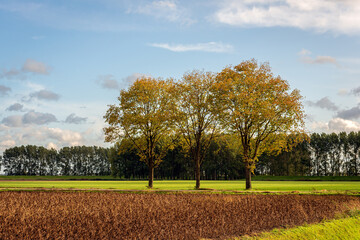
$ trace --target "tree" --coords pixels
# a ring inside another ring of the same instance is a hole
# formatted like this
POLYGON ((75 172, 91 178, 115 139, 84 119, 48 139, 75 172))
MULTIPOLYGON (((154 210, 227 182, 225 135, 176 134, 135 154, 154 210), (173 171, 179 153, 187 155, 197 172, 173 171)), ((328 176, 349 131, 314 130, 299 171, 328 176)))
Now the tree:
POLYGON ((215 81, 215 74, 208 72, 192 71, 192 72, 184 74, 183 78, 177 85, 177 93, 176 95, 178 120, 175 122, 180 132, 186 146, 195 165, 196 190, 200 188, 200 169, 206 152, 210 145, 211 141, 219 130, 218 123, 216 119, 217 111, 213 106, 213 97, 212 88, 215 81))
POLYGON ((293 144, 288 144, 286 138, 289 133, 301 133, 294 135, 293 142, 295 144, 304 139, 304 113, 301 101, 302 97, 297 89, 290 92, 290 87, 287 81, 273 75, 268 64, 258 64, 255 59, 244 61, 234 67, 229 67, 224 69, 218 74, 216 86, 218 99, 217 103, 217 107, 222 109, 221 118, 222 123, 228 130, 237 134, 240 140, 241 149, 246 173, 246 189, 251 189, 251 174, 254 170, 257 159, 263 152, 278 152, 282 149, 287 148, 291 148, 293 144))
POLYGON ((350 152, 351 158, 348 164, 349 165, 348 170, 348 175, 357 176, 359 175, 359 169, 358 171, 359 166, 358 162, 360 151, 360 132, 354 133, 356 132, 350 132, 347 138, 347 140, 350 146, 351 146, 351 150, 350 152))
POLYGON ((149 169, 149 188, 153 188, 154 169, 159 165, 172 143, 169 136, 173 133, 173 127, 175 108, 174 100, 171 96, 171 91, 174 89, 172 81, 168 81, 157 79, 144 77, 136 80, 128 90, 121 90, 118 105, 110 105, 104 117, 109 126, 104 128, 105 137, 105 141, 110 142, 116 142, 125 139, 129 139, 138 150, 140 160, 145 162, 149 169))

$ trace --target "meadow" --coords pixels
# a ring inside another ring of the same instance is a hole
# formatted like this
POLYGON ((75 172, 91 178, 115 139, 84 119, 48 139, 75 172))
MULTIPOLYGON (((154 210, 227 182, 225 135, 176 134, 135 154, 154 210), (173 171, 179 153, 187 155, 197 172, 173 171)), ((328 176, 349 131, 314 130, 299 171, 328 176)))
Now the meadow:
MULTIPOLYGON (((31 189, 35 188, 58 189, 85 189, 94 190, 98 189, 117 190, 147 190, 147 181, 122 181, 102 180, 98 181, 84 180, 73 181, 65 180, 35 180, 30 179, 26 180, 4 180, 0 181, 0 189, 31 189)), ((303 192, 307 193, 314 192, 329 192, 344 193, 348 192, 353 193, 360 193, 360 182, 356 181, 264 181, 252 180, 253 189, 249 191, 257 192, 303 192)), ((245 191, 245 181, 243 180, 222 181, 208 180, 203 180, 201 183, 201 190, 218 191, 245 191)), ((154 183, 154 189, 149 191, 157 190, 162 191, 170 190, 171 191, 194 190, 195 181, 191 180, 156 180, 154 183)))
POLYGON ((311 240, 344 240, 346 239, 351 240, 360 239, 360 213, 355 211, 355 214, 351 213, 347 217, 343 218, 324 221, 320 223, 316 224, 305 224, 305 225, 287 229, 274 229, 269 232, 265 232, 258 234, 254 236, 245 236, 234 238, 234 240, 304 240, 302 239, 311 240))

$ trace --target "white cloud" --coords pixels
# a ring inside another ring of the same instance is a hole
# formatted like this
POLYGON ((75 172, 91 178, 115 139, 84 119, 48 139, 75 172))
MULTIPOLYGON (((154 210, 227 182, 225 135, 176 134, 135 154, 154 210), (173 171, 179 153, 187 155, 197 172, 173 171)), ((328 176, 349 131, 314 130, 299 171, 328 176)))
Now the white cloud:
POLYGON ((333 64, 338 65, 338 64, 335 58, 330 56, 318 56, 315 58, 308 57, 304 57, 303 56, 302 61, 309 64, 328 64, 326 63, 333 64))
POLYGON ((348 132, 354 131, 355 132, 360 131, 360 123, 359 123, 355 121, 347 120, 340 118, 334 118, 327 122, 313 122, 311 125, 312 130, 319 132, 320 131, 330 133, 334 132, 338 133, 343 131, 348 132))
POLYGON ((303 29, 309 29, 321 32, 329 31, 346 34, 360 34, 360 13, 360 1, 345 0, 341 1, 335 0, 274 0, 270 1, 260 0, 247 0, 243 1, 231 0, 223 1, 219 10, 215 13, 214 17, 216 21, 226 24, 243 27, 273 27, 277 26, 284 27, 293 27, 303 29))
POLYGON ((59 149, 57 145, 55 143, 51 142, 49 143, 48 144, 46 148, 49 149, 53 149, 58 150, 59 149))
POLYGON ((31 39, 36 40, 40 40, 45 38, 45 36, 32 36, 31 39))
POLYGON ((22 117, 22 122, 25 124, 31 124, 42 125, 57 121, 56 117, 52 114, 48 113, 43 113, 32 111, 31 111, 27 113, 22 117))
POLYGON ((18 103, 15 103, 11 105, 7 108, 6 107, 6 111, 23 111, 24 107, 23 105, 18 103))
POLYGON ((360 87, 355 88, 351 89, 351 94, 355 95, 356 96, 360 96, 360 87))
POLYGON ((312 52, 306 49, 302 49, 298 54, 301 56, 304 56, 312 54, 310 53, 312 52))
POLYGON ((178 5, 177 1, 169 0, 162 0, 158 1, 152 1, 152 2, 141 5, 134 8, 130 8, 127 13, 136 13, 150 16, 155 17, 161 19, 166 19, 167 21, 174 22, 179 22, 183 24, 191 24, 195 22, 194 20, 190 18, 186 10, 178 5))
POLYGON ((30 72, 40 74, 49 74, 49 72, 50 68, 45 64, 32 59, 27 59, 22 68, 23 71, 26 72, 30 72))
POLYGON ((350 109, 344 110, 342 110, 337 113, 337 117, 344 119, 352 120, 360 118, 360 105, 357 106, 350 109))
POLYGON ((327 97, 323 97, 323 98, 315 102, 313 101, 307 101, 306 103, 310 106, 322 108, 322 109, 333 110, 333 111, 338 110, 338 106, 327 97))
POLYGON ((55 101, 59 100, 60 96, 60 95, 53 92, 52 91, 43 89, 44 90, 41 90, 34 92, 30 94, 30 99, 37 98, 35 99, 42 100, 55 101))
POLYGON ((349 94, 349 91, 346 89, 339 89, 338 91, 338 95, 343 96, 345 96, 349 94))
POLYGON ((113 75, 109 74, 107 75, 103 75, 99 76, 97 80, 95 81, 99 84, 104 88, 107 89, 115 89, 115 90, 119 89, 119 84, 118 82, 113 75))
POLYGON ((58 128, 44 128, 44 134, 45 134, 47 138, 56 140, 62 143, 63 144, 67 144, 73 146, 77 145, 81 145, 83 140, 82 136, 79 132, 75 132, 70 130, 65 130, 58 128))
POLYGON ((30 111, 23 115, 24 116, 18 115, 13 115, 3 118, 2 123, 7 126, 10 127, 23 127, 23 126, 28 124, 33 125, 41 125, 48 124, 53 122, 57 122, 57 121, 56 117, 52 114, 48 113, 43 113, 32 111, 30 111))
POLYGON ((344 131, 348 132, 353 131, 360 131, 360 125, 359 123, 355 121, 347 120, 340 118, 335 118, 331 120, 330 120, 328 124, 330 130, 334 132, 339 132, 344 131))
POLYGON ((9 127, 3 124, 0 124, 0 132, 5 131, 9 129, 9 127))
POLYGON ((24 80, 26 77, 23 73, 22 71, 16 69, 12 69, 8 70, 7 69, 3 69, 1 75, 0 73, 0 78, 13 79, 15 79, 24 80))
POLYGON ((9 127, 21 127, 23 124, 22 120, 22 116, 20 115, 14 115, 6 117, 2 120, 2 122, 3 124, 9 127))
POLYGON ((0 124, 0 154, 6 149, 15 146, 26 145, 30 144, 52 148, 59 149, 66 146, 91 145, 104 146, 110 146, 104 143, 104 135, 102 129, 105 125, 102 119, 99 119, 90 125, 85 131, 81 131, 58 128, 60 127, 51 128, 47 126, 39 125, 22 125, 18 128, 13 128, 9 127, 4 124, 0 124))
POLYGON ((0 97, 3 96, 7 95, 9 91, 10 93, 11 90, 12 89, 3 85, 0 85, 0 97))
POLYGON ((46 63, 41 62, 31 59, 27 59, 20 70, 15 68, 9 70, 5 69, 2 69, 2 71, 0 74, 0 80, 1 78, 10 79, 15 79, 22 80, 26 79, 29 74, 36 74, 45 75, 49 74, 50 67, 45 64, 46 63))
POLYGON ((310 56, 312 54, 311 51, 310 51, 306 49, 302 49, 298 54, 301 56, 300 58, 302 62, 309 64, 333 64, 337 66, 340 66, 335 58, 330 56, 317 56, 314 58, 310 56))
POLYGON ((313 131, 321 131, 328 132, 329 129, 328 124, 329 123, 319 121, 316 121, 312 122, 310 126, 313 131))
POLYGON ((188 44, 178 44, 158 43, 154 43, 149 45, 151 46, 166 49, 175 52, 199 51, 208 52, 224 53, 233 51, 233 46, 228 44, 225 44, 217 42, 210 42, 206 43, 188 44))
POLYGON ((134 83, 137 79, 145 77, 148 78, 146 77, 151 77, 151 75, 139 73, 132 73, 134 74, 130 75, 123 79, 125 83, 126 84, 130 84, 134 83))
POLYGON ((65 123, 76 124, 78 124, 85 123, 87 119, 86 117, 80 117, 75 115, 75 113, 71 113, 73 114, 68 115, 65 121, 65 123))
POLYGON ((15 146, 16 142, 13 140, 4 140, 0 142, 0 149, 7 148, 9 148, 15 146))
POLYGON ((57 128, 51 128, 43 126, 45 127, 31 128, 22 128, 23 132, 18 138, 18 143, 25 142, 27 143, 32 142, 36 144, 43 144, 47 146, 50 143, 56 144, 58 146, 72 146, 79 145, 83 144, 83 139, 81 133, 79 132, 57 128))

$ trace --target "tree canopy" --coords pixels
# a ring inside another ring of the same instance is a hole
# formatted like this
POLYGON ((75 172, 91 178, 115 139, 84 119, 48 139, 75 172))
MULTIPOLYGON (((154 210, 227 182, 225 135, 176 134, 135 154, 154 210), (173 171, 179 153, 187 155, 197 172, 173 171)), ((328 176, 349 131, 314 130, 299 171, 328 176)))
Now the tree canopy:
POLYGON ((181 135, 185 146, 188 150, 195 166, 196 189, 200 189, 200 167, 204 159, 206 150, 209 148, 211 141, 219 130, 217 118, 217 109, 213 107, 213 97, 212 88, 215 81, 215 74, 209 72, 194 71, 184 74, 183 78, 177 84, 176 100, 177 108, 176 113, 178 116, 176 123, 177 128, 181 135))
POLYGON ((286 139, 287 135, 292 134, 295 136, 294 143, 301 141, 304 137, 304 111, 301 101, 302 97, 297 89, 290 91, 290 87, 287 81, 278 76, 274 76, 268 63, 258 64, 255 59, 244 61, 234 67, 228 67, 224 69, 218 74, 216 86, 217 92, 217 108, 222 109, 220 116, 223 127, 232 132, 236 133, 240 139, 243 158, 246 170, 246 188, 251 189, 251 173, 255 168, 255 163, 260 155, 264 152, 278 152, 284 148, 291 148, 286 139))
POLYGON ((107 142, 119 141, 119 139, 129 139, 138 150, 140 160, 145 162, 149 169, 149 188, 153 188, 154 169, 159 165, 172 143, 170 139, 173 132, 174 118, 176 117, 171 113, 174 113, 175 104, 171 92, 174 90, 172 81, 144 77, 136 80, 127 90, 121 90, 118 105, 110 105, 104 117, 109 126, 104 129, 107 142))

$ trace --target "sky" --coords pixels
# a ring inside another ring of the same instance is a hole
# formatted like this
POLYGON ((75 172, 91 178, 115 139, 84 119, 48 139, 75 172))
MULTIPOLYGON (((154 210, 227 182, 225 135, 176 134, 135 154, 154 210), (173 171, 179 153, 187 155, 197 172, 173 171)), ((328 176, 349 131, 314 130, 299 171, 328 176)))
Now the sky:
POLYGON ((234 66, 245 60, 255 58, 259 63, 268 62, 274 74, 288 81, 292 89, 299 89, 303 100, 306 117, 306 128, 308 132, 323 132, 360 131, 360 0, 200 0, 196 1, 166 0, 149 1, 133 0, 42 0, 0 0, 0 153, 11 147, 30 144, 59 149, 65 146, 87 145, 110 146, 104 140, 102 129, 105 125, 103 117, 109 104, 116 104, 120 89, 127 88, 137 77, 146 76, 179 79, 185 73, 194 69, 217 72, 228 66, 234 66))

